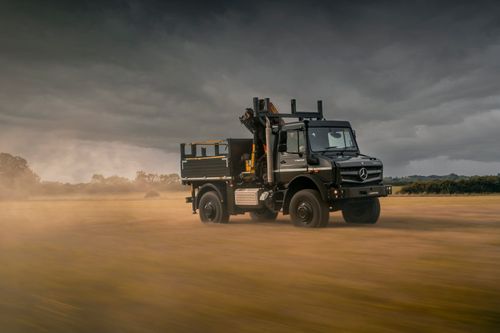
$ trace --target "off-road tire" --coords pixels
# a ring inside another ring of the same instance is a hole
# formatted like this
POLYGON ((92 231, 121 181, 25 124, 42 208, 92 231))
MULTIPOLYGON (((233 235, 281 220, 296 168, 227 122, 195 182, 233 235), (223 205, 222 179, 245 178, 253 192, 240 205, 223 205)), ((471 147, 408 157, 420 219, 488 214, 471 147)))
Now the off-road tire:
POLYGON ((272 211, 267 208, 262 208, 261 210, 255 211, 250 211, 250 216, 252 221, 259 222, 270 222, 275 221, 278 215, 278 212, 272 211))
POLYGON ((321 197, 318 191, 310 189, 303 189, 294 194, 290 202, 289 212, 290 214, 291 220, 296 227, 307 227, 311 228, 318 227, 327 227, 329 220, 329 206, 321 197))
POLYGON ((367 199, 354 200, 345 204, 342 209, 342 214, 344 219, 346 223, 369 224, 374 224, 377 222, 380 215, 380 204, 378 198, 365 198, 367 199))
POLYGON ((221 201, 218 195, 215 191, 209 191, 202 195, 198 205, 200 220, 204 223, 228 223, 229 219, 229 215, 225 206, 221 201))

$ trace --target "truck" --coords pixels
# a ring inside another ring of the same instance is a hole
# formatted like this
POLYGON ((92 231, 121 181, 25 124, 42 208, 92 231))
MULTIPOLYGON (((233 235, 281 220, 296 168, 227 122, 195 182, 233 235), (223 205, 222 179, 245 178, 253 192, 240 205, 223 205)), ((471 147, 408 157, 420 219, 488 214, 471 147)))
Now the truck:
POLYGON ((361 153, 356 140, 356 134, 348 121, 336 120, 326 120, 323 116, 323 102, 318 100, 316 112, 298 111, 295 98, 291 100, 291 113, 279 113, 270 99, 254 97, 252 108, 247 108, 240 121, 252 134, 252 138, 231 138, 180 144, 180 171, 182 184, 191 186, 191 193, 186 202, 191 203, 193 214, 198 213, 202 223, 227 223, 231 215, 248 213, 253 221, 274 221, 280 212, 289 216, 295 226, 311 228, 328 226, 330 212, 341 211, 346 223, 375 224, 381 215, 379 198, 391 194, 393 188, 383 184, 383 164, 379 159, 361 153))

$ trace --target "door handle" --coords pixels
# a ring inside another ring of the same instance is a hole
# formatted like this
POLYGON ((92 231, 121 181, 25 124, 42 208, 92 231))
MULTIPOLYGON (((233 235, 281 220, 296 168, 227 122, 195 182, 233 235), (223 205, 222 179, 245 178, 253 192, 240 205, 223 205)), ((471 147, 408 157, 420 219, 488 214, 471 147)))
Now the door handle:
POLYGON ((285 160, 281 160, 280 163, 281 164, 286 164, 286 161, 285 160))

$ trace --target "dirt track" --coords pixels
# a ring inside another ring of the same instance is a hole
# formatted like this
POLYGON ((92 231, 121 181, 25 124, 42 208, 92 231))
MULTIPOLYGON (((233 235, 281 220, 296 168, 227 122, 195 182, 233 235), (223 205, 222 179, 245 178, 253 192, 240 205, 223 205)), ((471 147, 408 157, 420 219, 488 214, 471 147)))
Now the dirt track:
POLYGON ((19 202, 0 202, 0 332, 350 332, 498 332, 500 328, 500 196, 464 197, 393 197, 382 200, 382 217, 379 224, 372 226, 354 226, 344 224, 339 214, 332 214, 330 228, 310 230, 298 229, 290 225, 287 217, 280 217, 277 223, 251 224, 247 216, 235 217, 229 225, 202 225, 184 202, 181 194, 164 194, 160 200, 143 200, 136 196, 82 200, 50 200, 19 202))

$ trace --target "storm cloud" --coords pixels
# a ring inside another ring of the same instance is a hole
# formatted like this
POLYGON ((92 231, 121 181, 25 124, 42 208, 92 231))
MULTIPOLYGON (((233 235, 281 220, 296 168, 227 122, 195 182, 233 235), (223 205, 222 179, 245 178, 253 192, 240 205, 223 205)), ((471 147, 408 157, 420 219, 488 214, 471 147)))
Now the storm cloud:
POLYGON ((93 172, 131 176, 136 169, 176 173, 178 142, 249 135, 236 118, 250 105, 252 96, 270 97, 282 111, 288 112, 290 98, 297 98, 300 109, 313 109, 316 99, 323 99, 326 118, 350 120, 357 132, 362 151, 383 158, 388 175, 444 173, 493 174, 500 172, 500 6, 492 2, 337 2, 328 4, 316 1, 260 3, 217 2, 209 6, 185 2, 158 2, 116 1, 96 4, 83 2, 77 5, 35 2, 22 4, 13 1, 0 4, 0 150, 25 156, 43 178, 71 181, 87 180, 93 172))

